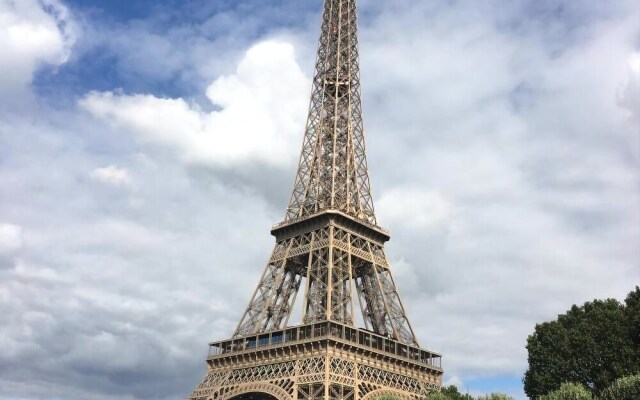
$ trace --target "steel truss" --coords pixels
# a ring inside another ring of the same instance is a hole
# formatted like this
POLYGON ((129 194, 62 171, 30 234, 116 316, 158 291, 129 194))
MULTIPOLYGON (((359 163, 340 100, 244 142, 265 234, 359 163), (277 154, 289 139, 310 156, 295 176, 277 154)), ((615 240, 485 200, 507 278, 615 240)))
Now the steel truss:
POLYGON ((303 221, 279 226, 272 231, 278 239, 276 245, 252 299, 233 337, 239 337, 284 328, 290 318, 296 296, 304 281, 304 300, 302 322, 309 323, 330 320, 354 326, 354 313, 361 312, 366 329, 408 344, 418 345, 399 296, 384 252, 383 243, 389 238, 382 230, 375 230, 344 214, 337 212, 324 212, 303 221), (355 306, 356 300, 359 306, 357 312, 355 306))
POLYGON ((298 169, 286 217, 288 221, 329 209, 341 211, 356 218, 375 224, 376 220, 370 189, 365 149, 360 90, 356 4, 355 0, 325 0, 321 33, 319 42, 309 112, 298 169))
POLYGON ((356 400, 372 399, 387 395, 406 400, 424 398, 432 391, 440 389, 442 374, 439 355, 361 330, 331 322, 321 322, 239 339, 235 339, 210 344, 212 351, 208 359, 209 368, 208 373, 191 395, 189 400, 227 400, 243 394, 256 392, 267 393, 281 400, 300 400, 333 399, 356 400))
POLYGON ((384 250, 384 243, 389 240, 388 232, 377 225, 368 176, 361 107, 356 8, 356 0, 324 0, 322 26, 313 81, 310 106, 296 178, 284 221, 271 228, 277 243, 231 340, 212 344, 207 375, 189 398, 195 400, 224 400, 255 392, 265 393, 282 400, 338 399, 351 400, 371 399, 388 394, 403 399, 423 398, 431 391, 440 389, 442 373, 439 355, 420 349, 397 291, 384 250), (302 327, 289 327, 295 301, 301 291, 302 327), (364 322, 365 329, 355 328, 358 321, 364 322))

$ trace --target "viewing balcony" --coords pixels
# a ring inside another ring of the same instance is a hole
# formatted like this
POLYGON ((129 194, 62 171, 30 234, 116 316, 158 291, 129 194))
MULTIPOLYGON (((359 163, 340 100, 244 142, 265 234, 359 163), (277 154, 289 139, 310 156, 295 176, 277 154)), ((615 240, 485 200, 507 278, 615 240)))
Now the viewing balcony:
POLYGON ((210 343, 209 360, 228 355, 264 349, 264 350, 314 341, 323 340, 332 340, 336 342, 361 348, 363 350, 368 350, 397 359, 407 361, 441 369, 441 355, 409 345, 404 344, 390 338, 385 337, 366 330, 360 329, 334 322, 327 321, 308 325, 302 325, 255 335, 234 339, 210 343))

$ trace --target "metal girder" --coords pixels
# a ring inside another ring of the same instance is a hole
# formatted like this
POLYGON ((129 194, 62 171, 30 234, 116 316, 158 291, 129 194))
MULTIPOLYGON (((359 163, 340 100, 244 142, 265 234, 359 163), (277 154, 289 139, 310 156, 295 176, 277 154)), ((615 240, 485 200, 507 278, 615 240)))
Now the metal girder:
POLYGON ((356 5, 355 0, 329 0, 324 2, 324 10, 311 96, 311 103, 294 187, 286 215, 286 220, 296 219, 327 209, 337 210, 372 224, 376 222, 370 189, 363 131, 358 52, 356 5))
POLYGON ((289 320, 299 288, 304 287, 302 323, 312 323, 328 320, 354 325, 354 301, 359 300, 365 324, 375 332, 409 344, 418 345, 397 292, 382 245, 370 237, 353 232, 329 218, 316 227, 306 229, 305 221, 323 213, 338 212, 362 226, 361 230, 378 229, 370 189, 365 149, 360 93, 356 7, 356 0, 325 0, 320 38, 313 82, 310 107, 296 179, 284 223, 301 226, 293 236, 278 241, 252 298, 233 336, 238 337, 283 328, 289 320))
POLYGON ((370 189, 362 119, 355 0, 325 0, 310 106, 296 178, 284 221, 272 227, 271 233, 276 237, 276 244, 251 299, 231 339, 211 344, 206 376, 190 396, 190 400, 240 400, 250 398, 276 398, 282 400, 372 400, 386 396, 407 400, 420 400, 442 386, 441 355, 420 349, 399 296, 384 249, 389 233, 377 225, 370 189), (301 325, 289 326, 296 299, 302 297, 301 325), (356 328, 360 311, 366 329, 356 328))
POLYGON ((326 225, 302 234, 278 241, 250 303, 233 337, 238 337, 284 328, 293 310, 293 302, 300 286, 304 282, 304 299, 302 320, 304 324, 328 320, 354 326, 354 304, 353 287, 355 286, 363 315, 363 319, 368 328, 381 335, 393 338, 407 344, 418 345, 397 291, 382 245, 335 222, 329 219, 326 225))

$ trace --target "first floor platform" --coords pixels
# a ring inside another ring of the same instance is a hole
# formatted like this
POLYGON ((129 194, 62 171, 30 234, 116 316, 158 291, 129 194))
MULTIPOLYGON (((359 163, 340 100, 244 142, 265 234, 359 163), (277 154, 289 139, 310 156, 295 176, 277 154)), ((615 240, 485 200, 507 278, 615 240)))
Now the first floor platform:
POLYGON ((371 400, 387 396, 408 400, 425 398, 430 392, 439 390, 442 384, 441 355, 404 344, 368 331, 332 322, 322 322, 247 337, 212 343, 205 377, 188 399, 193 400, 285 400, 314 400, 318 399, 371 400))

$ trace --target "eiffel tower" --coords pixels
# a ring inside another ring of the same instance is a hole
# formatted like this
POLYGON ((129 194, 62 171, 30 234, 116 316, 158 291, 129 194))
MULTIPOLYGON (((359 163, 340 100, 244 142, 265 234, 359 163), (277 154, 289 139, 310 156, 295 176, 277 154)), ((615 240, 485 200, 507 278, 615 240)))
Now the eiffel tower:
POLYGON ((368 400, 390 395, 399 399, 421 399, 442 386, 441 355, 420 348, 397 291, 384 250, 384 243, 390 239, 389 232, 377 225, 370 189, 365 149, 361 106, 356 7, 356 0, 324 0, 322 26, 312 87, 311 102, 295 183, 284 221, 273 226, 270 233, 276 238, 276 244, 251 300, 231 339, 210 343, 206 375, 188 399, 195 400, 252 400, 256 399, 301 400, 324 399, 368 400), (302 291, 301 325, 289 326, 297 295, 302 291))

